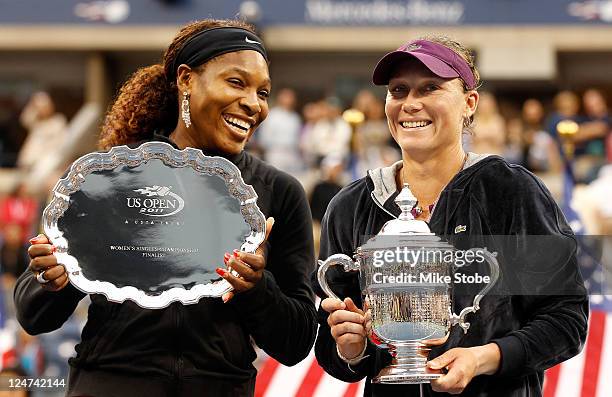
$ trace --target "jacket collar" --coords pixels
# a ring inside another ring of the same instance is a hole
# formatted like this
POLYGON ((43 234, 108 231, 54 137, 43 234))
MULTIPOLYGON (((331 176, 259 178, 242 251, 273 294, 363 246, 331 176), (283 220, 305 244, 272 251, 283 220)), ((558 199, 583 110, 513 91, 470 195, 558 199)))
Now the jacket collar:
MULTIPOLYGON (((368 187, 370 188, 370 195, 377 205, 396 218, 399 214, 399 209, 392 199, 399 194, 396 184, 396 176, 403 166, 401 160, 389 166, 374 169, 368 171, 368 178, 371 182, 368 187)), ((455 181, 463 180, 465 175, 471 175, 475 169, 473 168, 468 171, 469 168, 491 155, 487 154, 477 154, 472 152, 468 152, 468 156, 463 168, 449 183, 443 192, 451 191, 457 191, 453 194, 461 194, 463 190, 462 185, 458 190, 455 181)), ((457 202, 457 200, 452 200, 452 202, 457 202)))
POLYGON ((390 166, 378 168, 372 170, 368 170, 368 175, 373 183, 373 188, 371 191, 371 197, 383 205, 397 191, 396 180, 396 176, 402 167, 402 161, 400 160, 390 166))

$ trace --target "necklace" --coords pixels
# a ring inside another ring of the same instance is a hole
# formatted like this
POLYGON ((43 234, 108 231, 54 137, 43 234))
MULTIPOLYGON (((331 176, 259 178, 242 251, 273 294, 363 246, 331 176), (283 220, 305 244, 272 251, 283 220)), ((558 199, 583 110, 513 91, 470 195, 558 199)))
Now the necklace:
MULTIPOLYGON (((425 212, 424 211, 423 205, 419 205, 418 198, 416 205, 412 208, 411 213, 415 219, 425 212)), ((436 198, 433 203, 427 206, 427 209, 431 217, 431 215, 435 207, 444 188, 438 194, 436 198)), ((468 157, 468 153, 466 152, 461 166, 457 172, 457 173, 464 169, 468 157)), ((402 184, 406 183, 405 173, 405 169, 403 166, 401 173, 402 184)))

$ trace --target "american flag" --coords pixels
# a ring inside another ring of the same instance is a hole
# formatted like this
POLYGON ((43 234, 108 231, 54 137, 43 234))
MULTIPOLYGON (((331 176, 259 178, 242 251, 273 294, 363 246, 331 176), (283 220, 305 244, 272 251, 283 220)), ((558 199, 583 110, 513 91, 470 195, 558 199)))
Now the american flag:
MULTIPOLYGON (((543 397, 610 397, 612 393, 612 376, 606 376, 612 366, 612 295, 605 295, 602 288, 597 293, 591 295, 591 312, 589 322, 589 331, 585 347, 580 354, 546 371, 544 383, 543 397)), ((353 383, 346 383, 329 376, 318 364, 312 350, 308 357, 294 367, 283 366, 273 359, 264 355, 260 360, 259 372, 256 385, 255 397, 361 397, 363 393, 364 381, 353 383)), ((587 280, 591 291, 595 291, 602 284, 596 285, 596 281, 603 278, 601 270, 597 268, 587 280)))
POLYGON ((612 295, 591 295, 591 311, 589 323, 589 330, 585 347, 579 355, 548 370, 545 377, 543 397, 609 397, 612 393, 612 378, 609 373, 612 365, 612 295), (596 305, 595 301, 602 301, 596 305))
POLYGON ((353 383, 346 383, 334 378, 326 373, 317 363, 313 350, 305 360, 292 367, 287 367, 280 364, 275 360, 269 357, 262 358, 262 363, 258 373, 255 392, 255 397, 359 397, 363 395, 364 381, 353 383))
POLYGON ((612 393, 612 377, 608 376, 612 363, 612 295, 610 295, 610 280, 606 280, 604 257, 602 261, 598 261, 591 244, 595 240, 584 236, 585 231, 578 214, 571 206, 574 184, 574 176, 571 162, 566 160, 565 165, 563 199, 561 207, 579 242, 578 262, 590 296, 590 308, 589 329, 585 346, 580 354, 546 371, 543 397, 609 397, 612 393))
MULTIPOLYGON (((255 397, 363 397, 364 381, 352 383, 347 383, 339 380, 326 373, 318 364, 313 347, 308 357, 293 367, 285 366, 268 356, 261 350, 257 351, 259 357, 256 363, 258 370, 255 392, 255 397)), ((321 301, 317 298, 317 307, 321 301)))

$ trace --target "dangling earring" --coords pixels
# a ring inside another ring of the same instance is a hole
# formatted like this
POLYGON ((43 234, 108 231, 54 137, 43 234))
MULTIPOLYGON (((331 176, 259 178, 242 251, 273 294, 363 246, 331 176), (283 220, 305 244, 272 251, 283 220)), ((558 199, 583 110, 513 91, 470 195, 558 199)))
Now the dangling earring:
POLYGON ((186 127, 189 128, 191 124, 190 112, 189 101, 190 96, 188 92, 186 90, 183 94, 183 97, 181 105, 182 118, 186 127))
POLYGON ((469 117, 464 117, 463 120, 463 126, 464 128, 468 128, 470 126, 471 122, 469 117))

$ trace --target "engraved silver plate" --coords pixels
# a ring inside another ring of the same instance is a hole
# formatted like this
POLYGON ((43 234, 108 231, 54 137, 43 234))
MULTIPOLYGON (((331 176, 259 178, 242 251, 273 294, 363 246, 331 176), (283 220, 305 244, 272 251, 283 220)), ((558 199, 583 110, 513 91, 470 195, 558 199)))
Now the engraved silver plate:
POLYGON ((237 167, 225 158, 205 156, 201 150, 190 148, 179 150, 164 142, 148 142, 134 149, 123 146, 115 147, 105 153, 90 153, 75 161, 66 176, 58 181, 53 190, 53 198, 43 213, 43 226, 46 234, 55 246, 58 262, 65 266, 71 283, 82 292, 104 294, 110 301, 122 302, 129 298, 143 308, 156 309, 165 307, 175 300, 188 305, 196 303, 203 297, 219 297, 232 290, 231 285, 217 275, 214 268, 223 267, 223 254, 237 249, 253 253, 265 237, 265 218, 257 205, 257 194, 250 185, 245 184, 237 167))

